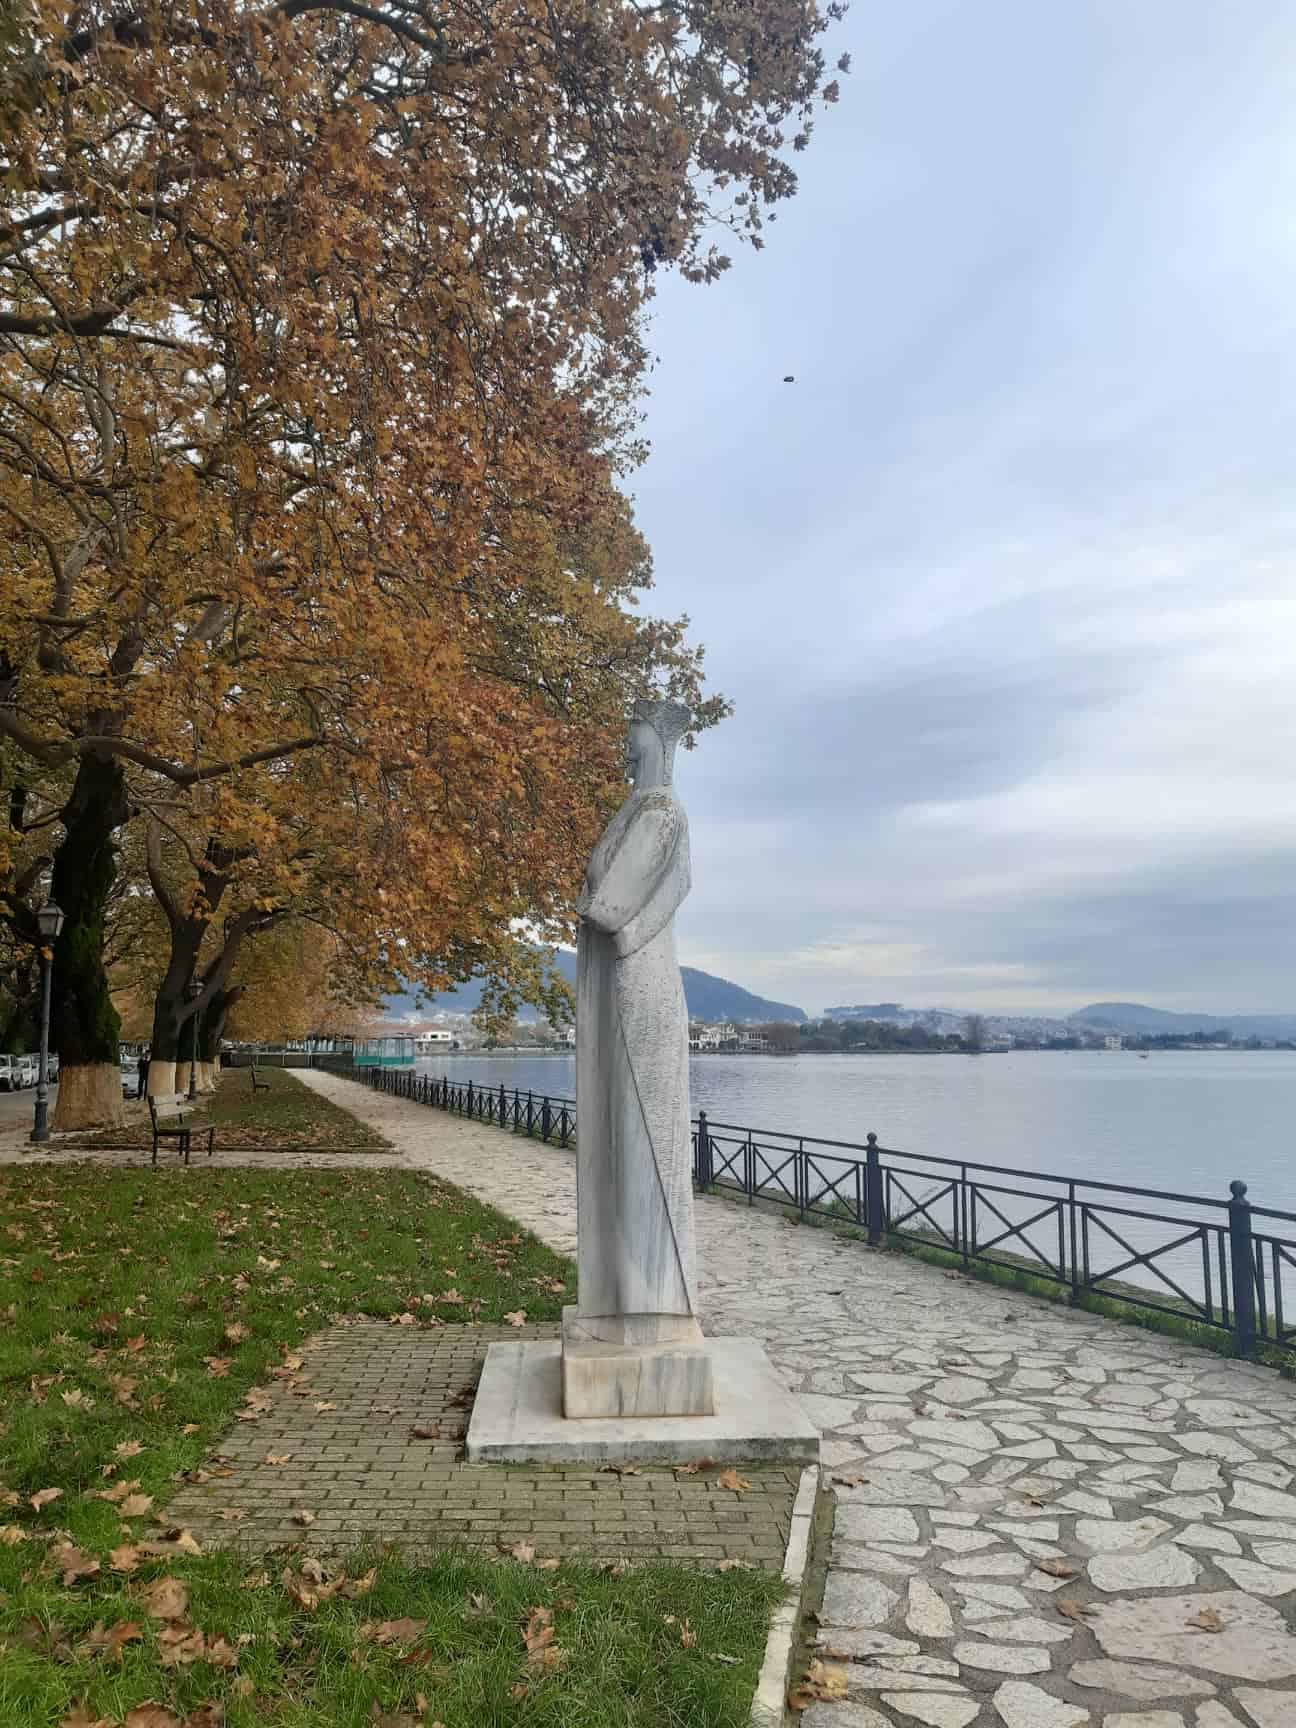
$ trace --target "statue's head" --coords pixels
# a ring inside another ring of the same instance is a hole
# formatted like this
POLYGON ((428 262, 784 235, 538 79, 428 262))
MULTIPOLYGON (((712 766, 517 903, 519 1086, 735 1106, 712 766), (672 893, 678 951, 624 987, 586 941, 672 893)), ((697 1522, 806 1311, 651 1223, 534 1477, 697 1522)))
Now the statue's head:
POLYGON ((634 703, 627 746, 627 773, 637 789, 669 784, 672 777, 676 744, 689 728, 692 716, 686 705, 670 700, 640 699, 634 703))

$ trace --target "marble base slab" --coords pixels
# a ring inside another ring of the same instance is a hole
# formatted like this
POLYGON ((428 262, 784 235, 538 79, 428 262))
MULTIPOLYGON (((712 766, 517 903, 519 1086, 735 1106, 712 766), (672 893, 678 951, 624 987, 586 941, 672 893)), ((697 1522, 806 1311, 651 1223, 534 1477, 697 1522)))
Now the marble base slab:
POLYGON ((785 1387, 756 1338, 710 1338, 705 1342, 712 1370, 716 1413, 711 1416, 567 1419, 563 1414, 561 1344, 556 1341, 494 1343, 489 1346, 466 1437, 467 1460, 480 1463, 684 1462, 708 1455, 723 1463, 754 1462, 818 1463, 820 1436, 795 1395, 785 1387))
POLYGON ((562 1404, 567 1420, 622 1419, 711 1416, 715 1410, 713 1377, 709 1353, 698 1322, 693 1317, 662 1316, 583 1318, 572 1305, 562 1311, 562 1404))

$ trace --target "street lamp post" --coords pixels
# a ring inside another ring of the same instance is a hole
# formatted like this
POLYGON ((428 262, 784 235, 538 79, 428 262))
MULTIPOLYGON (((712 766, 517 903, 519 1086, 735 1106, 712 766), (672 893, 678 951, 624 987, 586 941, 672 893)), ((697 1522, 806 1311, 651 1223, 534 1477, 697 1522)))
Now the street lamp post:
POLYGON ((38 1083, 31 1142, 38 1144, 49 1140, 48 1114, 49 1031, 51 1004, 52 947, 61 931, 64 921, 64 912, 54 901, 49 900, 38 910, 36 917, 41 940, 43 981, 38 1083))
POLYGON ((193 1022, 191 1063, 187 1097, 192 1103, 197 1098, 197 1072, 199 1045, 199 1013, 196 1004, 202 990, 201 981, 191 980, 188 988, 190 997, 195 1004, 192 1017, 193 1022))

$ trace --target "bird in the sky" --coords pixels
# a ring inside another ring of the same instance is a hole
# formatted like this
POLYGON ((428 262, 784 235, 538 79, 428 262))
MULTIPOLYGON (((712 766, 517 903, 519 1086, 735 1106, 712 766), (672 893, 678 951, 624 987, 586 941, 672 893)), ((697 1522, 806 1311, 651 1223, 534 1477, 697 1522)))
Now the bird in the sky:
POLYGON ((783 377, 783 382, 789 384, 795 381, 795 375, 788 374, 783 377))

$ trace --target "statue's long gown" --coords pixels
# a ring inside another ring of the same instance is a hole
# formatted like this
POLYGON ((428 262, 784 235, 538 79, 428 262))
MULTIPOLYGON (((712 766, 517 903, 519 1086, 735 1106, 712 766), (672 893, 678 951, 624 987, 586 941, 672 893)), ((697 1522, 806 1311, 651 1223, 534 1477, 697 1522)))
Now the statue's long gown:
MULTIPOLYGON (((690 888, 687 820, 669 786, 633 793, 617 813, 591 856, 580 906, 577 995, 578 1313, 586 1326, 601 1316, 687 1317, 695 1314, 696 1296, 692 1210, 687 1013, 676 950, 673 916, 690 888)), ((671 1321, 664 1319, 655 1331, 668 1336, 671 1321)))

